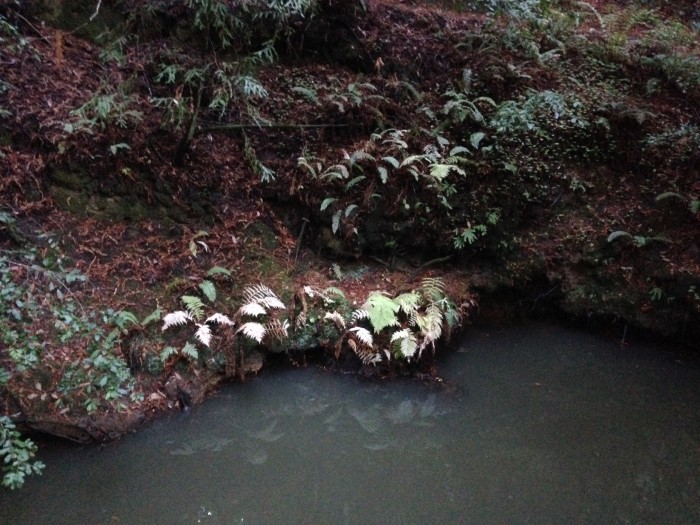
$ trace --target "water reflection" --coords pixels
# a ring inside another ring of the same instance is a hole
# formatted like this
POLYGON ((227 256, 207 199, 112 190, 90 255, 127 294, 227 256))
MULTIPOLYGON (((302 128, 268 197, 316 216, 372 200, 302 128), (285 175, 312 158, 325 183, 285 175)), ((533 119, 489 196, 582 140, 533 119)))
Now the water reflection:
POLYGON ((413 381, 377 383, 305 369, 272 374, 229 388, 187 417, 160 421, 140 433, 103 448, 68 448, 40 453, 48 466, 43 477, 32 479, 21 493, 0 492, 0 525, 42 524, 345 523, 650 523, 700 523, 700 365, 677 362, 666 354, 640 348, 621 352, 615 343, 550 326, 535 325, 506 331, 473 334, 442 365, 449 387, 429 387, 413 381))

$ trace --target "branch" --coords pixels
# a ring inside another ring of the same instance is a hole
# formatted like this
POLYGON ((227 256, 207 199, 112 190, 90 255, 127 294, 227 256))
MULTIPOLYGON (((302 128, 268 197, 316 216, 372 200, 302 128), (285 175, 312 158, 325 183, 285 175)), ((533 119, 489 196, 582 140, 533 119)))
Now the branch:
POLYGON ((98 0, 97 5, 95 11, 89 19, 91 21, 95 19, 98 14, 100 9, 102 0, 98 0))

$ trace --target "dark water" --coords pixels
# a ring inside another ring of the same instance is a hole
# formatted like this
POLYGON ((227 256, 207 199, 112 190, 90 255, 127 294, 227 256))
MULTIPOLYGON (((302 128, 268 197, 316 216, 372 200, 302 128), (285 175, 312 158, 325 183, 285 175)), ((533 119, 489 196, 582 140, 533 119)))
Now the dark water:
POLYGON ((453 524, 700 524, 700 364, 696 361, 677 362, 672 355, 638 345, 621 351, 615 342, 553 326, 530 325, 491 332, 473 332, 440 366, 451 387, 426 387, 414 381, 378 383, 307 369, 271 373, 242 385, 232 385, 187 417, 164 419, 119 443, 100 448, 63 448, 40 453, 47 466, 44 476, 31 479, 21 492, 0 491, 0 524, 44 524, 453 524))

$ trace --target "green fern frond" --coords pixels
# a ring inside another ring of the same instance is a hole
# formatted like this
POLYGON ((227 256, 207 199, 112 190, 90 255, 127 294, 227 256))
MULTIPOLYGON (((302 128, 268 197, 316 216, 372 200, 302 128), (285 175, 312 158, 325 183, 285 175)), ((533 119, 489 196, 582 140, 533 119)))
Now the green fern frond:
POLYGON ((232 275, 230 270, 227 269, 219 266, 215 266, 208 270, 206 274, 209 277, 211 277, 218 274, 222 274, 228 277, 232 275))
POLYGON ((339 297, 344 300, 346 299, 344 292, 340 289, 336 287, 331 286, 324 289, 323 293, 327 296, 335 295, 339 297))
POLYGON ((369 319, 374 329, 375 333, 379 333, 386 327, 400 325, 396 316, 399 310, 400 306, 391 299, 381 292, 372 292, 365 303, 363 304, 362 309, 368 312, 369 319))
POLYGON ((199 354, 197 349, 192 343, 187 342, 180 351, 182 355, 187 357, 193 361, 199 360, 199 354))
POLYGON ((187 295, 184 295, 180 298, 190 314, 198 321, 204 316, 204 310, 205 306, 202 301, 199 297, 187 295))
POLYGON ((168 360, 171 356, 177 354, 177 349, 171 346, 166 346, 163 350, 159 355, 161 361, 164 362, 168 360))
POLYGON ((209 301, 213 303, 216 301, 216 295, 217 297, 216 289, 214 283, 208 280, 203 280, 198 286, 202 292, 209 301))

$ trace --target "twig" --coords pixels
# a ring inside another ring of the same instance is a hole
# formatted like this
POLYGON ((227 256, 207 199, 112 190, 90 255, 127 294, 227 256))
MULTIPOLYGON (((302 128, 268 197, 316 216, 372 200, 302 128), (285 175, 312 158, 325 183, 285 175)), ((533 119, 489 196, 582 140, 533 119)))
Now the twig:
POLYGON ((297 261, 302 242, 306 227, 309 221, 306 217, 305 219, 304 217, 303 222, 299 236, 297 240, 295 255, 294 262, 295 267, 297 262, 297 261))
POLYGON ((88 19, 91 21, 98 15, 101 5, 102 0, 98 0, 97 5, 95 11, 91 17, 88 19))

